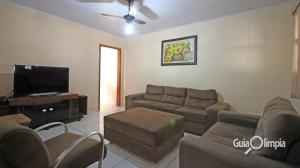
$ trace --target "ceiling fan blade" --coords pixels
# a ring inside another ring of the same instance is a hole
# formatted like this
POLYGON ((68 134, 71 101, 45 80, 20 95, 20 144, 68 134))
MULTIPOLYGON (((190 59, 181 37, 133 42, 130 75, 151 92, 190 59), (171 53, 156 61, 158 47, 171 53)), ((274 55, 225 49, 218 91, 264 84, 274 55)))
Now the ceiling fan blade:
POLYGON ((136 9, 140 9, 141 6, 143 6, 142 1, 135 0, 132 2, 132 6, 136 8, 136 9))
POLYGON ((153 10, 148 7, 144 5, 142 5, 139 10, 139 13, 140 11, 143 15, 152 20, 158 19, 159 17, 153 10))
POLYGON ((128 0, 117 0, 117 2, 123 5, 128 6, 128 0))
POLYGON ((123 17, 109 14, 103 13, 101 13, 102 16, 106 16, 111 17, 123 19, 123 17))
POLYGON ((131 10, 130 8, 129 14, 132 15, 136 15, 137 11, 138 12, 142 5, 142 2, 137 0, 134 0, 132 3, 131 10))
POLYGON ((132 21, 138 24, 142 24, 140 25, 146 24, 146 22, 138 19, 134 19, 136 20, 132 21))
POLYGON ((78 0, 79 2, 88 3, 110 3, 116 1, 114 0, 78 0))

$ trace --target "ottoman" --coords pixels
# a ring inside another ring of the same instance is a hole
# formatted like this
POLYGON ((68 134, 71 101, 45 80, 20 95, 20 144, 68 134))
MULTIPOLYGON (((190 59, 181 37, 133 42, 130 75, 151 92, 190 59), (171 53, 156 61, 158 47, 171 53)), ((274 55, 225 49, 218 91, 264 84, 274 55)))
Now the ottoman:
POLYGON ((172 150, 177 145, 179 140, 184 134, 184 119, 182 116, 151 109, 137 107, 126 111, 108 115, 104 117, 104 137, 113 143, 123 148, 128 150, 137 155, 151 161, 155 162, 159 161, 162 157, 172 150))

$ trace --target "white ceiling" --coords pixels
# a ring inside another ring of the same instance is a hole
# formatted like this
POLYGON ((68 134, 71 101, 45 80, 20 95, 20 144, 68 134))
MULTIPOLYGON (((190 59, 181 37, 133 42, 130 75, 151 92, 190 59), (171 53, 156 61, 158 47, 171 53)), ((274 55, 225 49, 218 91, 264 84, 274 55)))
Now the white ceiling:
MULTIPOLYGON (((144 4, 155 12, 159 17, 159 18, 152 20, 139 13, 136 14, 136 18, 147 21, 146 25, 140 25, 134 24, 134 31, 133 35, 156 31, 173 27, 186 24, 232 14, 254 9, 261 8, 288 1, 289 0, 144 0, 144 4)), ((127 13, 128 7, 120 3, 116 0, 111 3, 91 3, 81 2, 85 0, 7 0, 9 1, 54 15, 63 18, 96 28, 111 33, 122 36, 127 36, 124 31, 125 21, 113 18, 108 18, 100 15, 100 13, 106 13, 123 16, 127 13)), ((93 0, 96 1, 102 1, 100 0, 93 0)), ((107 0, 101 0, 104 1, 109 1, 107 0)))

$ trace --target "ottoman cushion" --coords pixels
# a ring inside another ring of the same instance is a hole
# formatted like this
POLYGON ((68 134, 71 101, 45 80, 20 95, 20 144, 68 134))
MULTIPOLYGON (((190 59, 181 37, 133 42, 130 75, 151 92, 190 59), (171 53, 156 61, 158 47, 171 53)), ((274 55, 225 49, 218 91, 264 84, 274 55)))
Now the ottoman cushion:
POLYGON ((152 146, 158 146, 162 144, 167 141, 179 132, 183 130, 184 125, 184 121, 183 117, 178 115, 172 114, 150 109, 137 107, 139 108, 134 108, 126 111, 113 114, 104 117, 104 123, 105 129, 109 129, 124 135, 142 143, 152 146))

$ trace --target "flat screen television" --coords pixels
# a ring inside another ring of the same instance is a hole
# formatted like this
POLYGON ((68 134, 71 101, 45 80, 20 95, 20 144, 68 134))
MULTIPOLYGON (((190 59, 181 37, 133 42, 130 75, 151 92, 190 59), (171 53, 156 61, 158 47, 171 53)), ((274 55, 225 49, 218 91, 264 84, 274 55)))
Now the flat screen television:
POLYGON ((40 95, 49 93, 59 93, 68 92, 69 90, 69 68, 59 67, 34 66, 28 65, 14 65, 14 97, 28 96, 35 95, 40 95))

